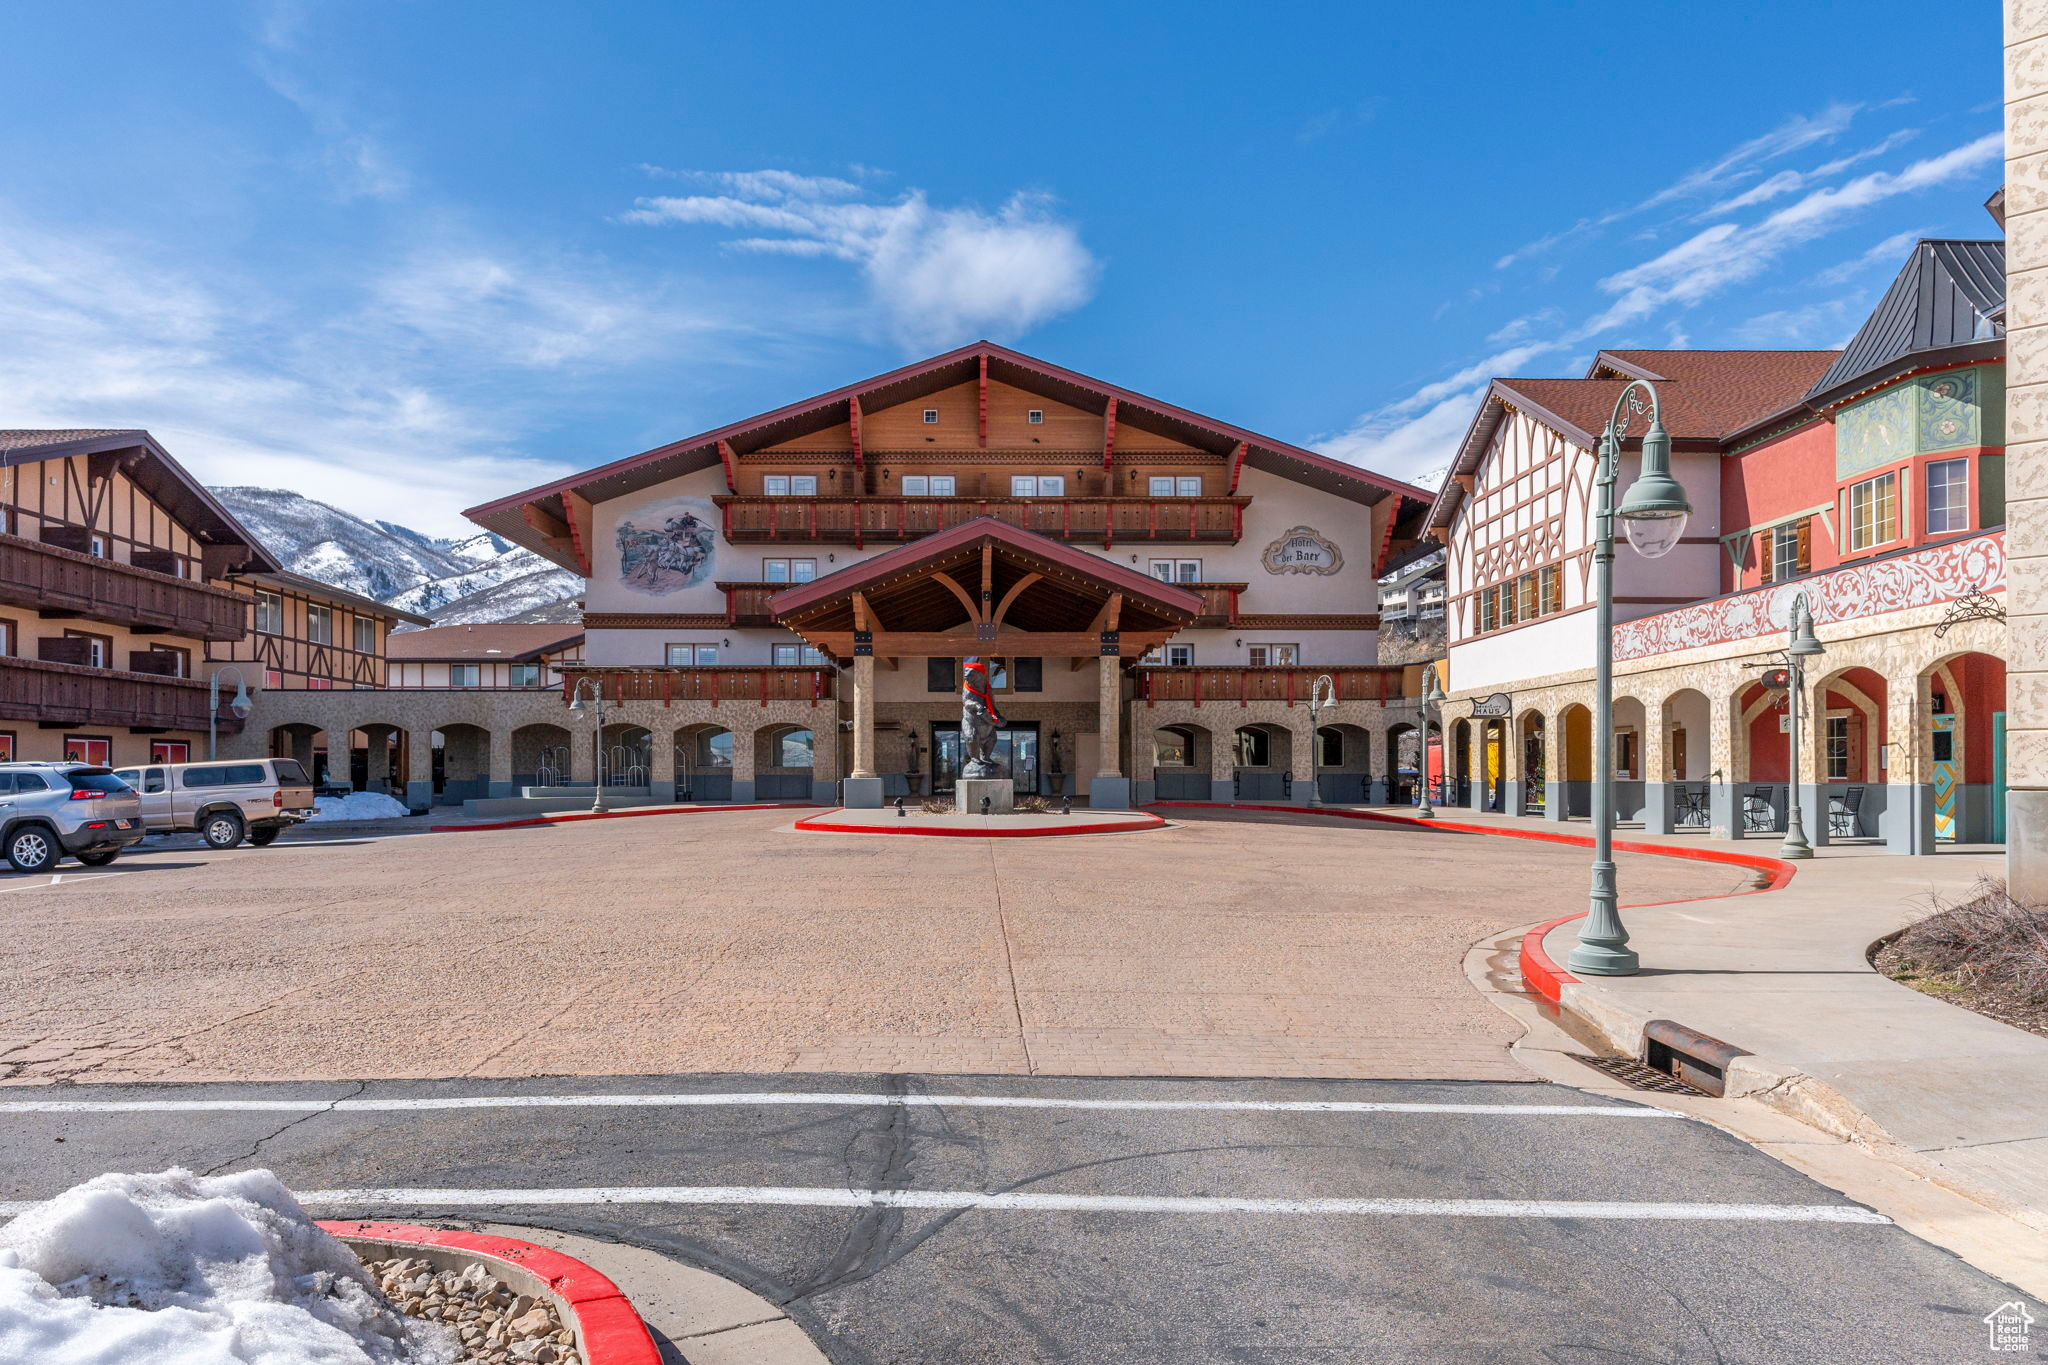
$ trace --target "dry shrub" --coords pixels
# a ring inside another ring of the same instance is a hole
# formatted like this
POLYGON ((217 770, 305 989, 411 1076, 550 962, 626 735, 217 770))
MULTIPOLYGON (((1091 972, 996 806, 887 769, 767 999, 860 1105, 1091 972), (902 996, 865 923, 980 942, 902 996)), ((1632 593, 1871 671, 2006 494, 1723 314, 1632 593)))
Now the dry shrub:
POLYGON ((1910 964, 1921 973, 1937 973, 1959 985, 2017 1003, 2048 1008, 2048 907, 2029 907, 2014 900, 2001 882, 1985 879, 1970 900, 1936 913, 1906 929, 1887 945, 1887 956, 1910 964))

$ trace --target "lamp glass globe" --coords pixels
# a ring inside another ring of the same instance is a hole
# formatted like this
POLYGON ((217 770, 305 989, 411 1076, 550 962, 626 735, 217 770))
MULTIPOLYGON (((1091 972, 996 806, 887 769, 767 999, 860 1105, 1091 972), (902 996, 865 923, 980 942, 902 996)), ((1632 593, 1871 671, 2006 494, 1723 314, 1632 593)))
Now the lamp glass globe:
POLYGON ((1681 513, 1676 515, 1654 516, 1623 516, 1623 526, 1627 539, 1637 552, 1646 558, 1661 558, 1670 552, 1679 542, 1689 518, 1681 513))

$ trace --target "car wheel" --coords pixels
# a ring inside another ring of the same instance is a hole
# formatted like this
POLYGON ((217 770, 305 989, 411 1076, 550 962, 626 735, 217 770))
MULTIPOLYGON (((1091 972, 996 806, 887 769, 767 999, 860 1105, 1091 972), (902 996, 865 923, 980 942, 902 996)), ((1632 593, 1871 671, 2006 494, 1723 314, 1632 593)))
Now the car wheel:
POLYGON ((282 831, 279 827, 272 826, 250 830, 247 836, 249 844, 258 847, 265 847, 274 842, 282 831))
POLYGON ((219 850, 233 849, 244 839, 244 823, 240 815, 231 811, 212 812, 204 818, 201 825, 202 838, 208 847, 219 850))
POLYGON ((113 862, 119 857, 121 849, 112 849, 85 852, 75 855, 80 863, 89 866, 98 867, 107 865, 113 862))
POLYGON ((62 855, 55 837, 46 826, 28 825, 16 829, 7 835, 6 852, 8 863, 19 873, 35 873, 46 871, 55 865, 62 855))

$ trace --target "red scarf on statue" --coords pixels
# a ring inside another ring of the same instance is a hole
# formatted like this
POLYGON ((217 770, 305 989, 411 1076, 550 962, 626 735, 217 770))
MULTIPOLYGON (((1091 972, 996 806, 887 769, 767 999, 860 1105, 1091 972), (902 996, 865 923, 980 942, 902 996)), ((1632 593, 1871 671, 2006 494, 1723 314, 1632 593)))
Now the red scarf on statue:
POLYGON ((993 723, 999 726, 1003 724, 1003 719, 996 707, 990 687, 986 663, 977 658, 971 658, 965 661, 963 679, 963 688, 966 694, 978 700, 986 710, 993 723))

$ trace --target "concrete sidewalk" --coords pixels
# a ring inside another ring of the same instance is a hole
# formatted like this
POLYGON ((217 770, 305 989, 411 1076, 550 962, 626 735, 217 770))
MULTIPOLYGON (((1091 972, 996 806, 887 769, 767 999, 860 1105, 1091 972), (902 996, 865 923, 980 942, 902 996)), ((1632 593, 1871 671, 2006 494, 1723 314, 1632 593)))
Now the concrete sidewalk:
MULTIPOLYGON (((1729 1066, 1729 1094, 1753 1096, 1834 1135, 1857 1141, 1913 1171, 2031 1227, 2048 1233, 2048 1040, 1894 983, 1868 965, 1869 945, 1945 904, 1966 898, 1981 878, 2003 876, 2001 852, 1958 850, 1920 857, 1898 856, 1875 844, 1823 846, 1776 892, 1626 909, 1623 916, 1643 967, 1631 977, 1579 978, 1562 969, 1559 1005, 1624 1053, 1641 1057, 1644 1024, 1664 1018, 1751 1052, 1729 1066)), ((1617 843, 1772 857, 1778 843, 1691 835, 1655 836, 1620 828, 1617 843)), ((1590 838, 1589 825, 1449 810, 1442 817, 1452 823, 1590 838)), ((1561 969, 1577 939, 1577 919, 1556 925, 1542 939, 1543 952, 1561 969)), ((1620 903, 1640 901, 1623 878, 1620 903)))

